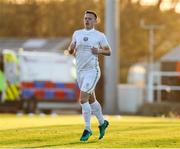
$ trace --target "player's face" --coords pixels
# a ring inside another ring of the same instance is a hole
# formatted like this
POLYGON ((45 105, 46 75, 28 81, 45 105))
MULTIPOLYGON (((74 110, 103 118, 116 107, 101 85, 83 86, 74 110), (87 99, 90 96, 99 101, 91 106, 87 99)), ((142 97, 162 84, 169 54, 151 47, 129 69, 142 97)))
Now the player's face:
POLYGON ((84 25, 86 29, 90 29, 94 28, 94 27, 96 23, 96 19, 94 15, 89 13, 87 13, 86 15, 85 13, 84 20, 84 25))

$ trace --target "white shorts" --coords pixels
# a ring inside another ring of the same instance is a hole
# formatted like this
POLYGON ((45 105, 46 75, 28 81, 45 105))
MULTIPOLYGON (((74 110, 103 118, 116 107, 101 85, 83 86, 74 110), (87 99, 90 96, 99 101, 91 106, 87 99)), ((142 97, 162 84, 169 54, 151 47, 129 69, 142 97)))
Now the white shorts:
POLYGON ((78 71, 77 78, 78 85, 81 91, 91 94, 94 90, 99 79, 101 74, 100 71, 100 69, 99 68, 95 69, 87 70, 83 70, 79 72, 78 71))

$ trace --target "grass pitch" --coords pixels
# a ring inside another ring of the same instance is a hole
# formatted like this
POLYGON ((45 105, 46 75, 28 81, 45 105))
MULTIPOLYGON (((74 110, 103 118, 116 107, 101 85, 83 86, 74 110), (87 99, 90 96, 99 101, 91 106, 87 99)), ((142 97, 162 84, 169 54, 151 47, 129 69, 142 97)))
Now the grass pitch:
POLYGON ((61 115, 55 116, 32 116, 0 115, 0 148, 6 147, 21 148, 27 147, 30 148, 42 148, 44 147, 49 148, 53 147, 58 148, 146 148, 180 148, 180 119, 172 118, 163 118, 143 117, 121 116, 105 116, 111 122, 105 136, 102 140, 98 140, 98 124, 96 119, 92 116, 92 128, 93 134, 87 142, 80 142, 79 139, 83 130, 83 120, 81 116, 77 115, 65 116, 61 115))

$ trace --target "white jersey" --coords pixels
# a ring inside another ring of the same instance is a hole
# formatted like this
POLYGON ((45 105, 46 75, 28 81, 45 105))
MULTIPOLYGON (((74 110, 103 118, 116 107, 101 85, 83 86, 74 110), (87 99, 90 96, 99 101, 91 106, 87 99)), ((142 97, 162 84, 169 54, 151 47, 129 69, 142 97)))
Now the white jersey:
POLYGON ((83 29, 75 31, 72 38, 72 42, 77 44, 75 48, 76 50, 75 58, 76 56, 76 62, 77 72, 82 71, 80 70, 84 70, 97 69, 99 66, 98 57, 97 55, 92 53, 91 48, 99 48, 99 49, 106 46, 109 46, 108 42, 105 35, 102 33, 94 29, 89 30, 83 29))

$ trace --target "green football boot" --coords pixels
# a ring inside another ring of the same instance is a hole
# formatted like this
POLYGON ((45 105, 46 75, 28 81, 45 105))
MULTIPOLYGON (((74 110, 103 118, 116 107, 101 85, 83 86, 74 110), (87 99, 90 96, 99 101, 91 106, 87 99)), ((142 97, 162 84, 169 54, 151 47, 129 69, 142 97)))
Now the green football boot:
POLYGON ((99 139, 102 139, 104 137, 106 128, 108 127, 109 123, 107 120, 104 120, 104 122, 100 127, 99 125, 99 130, 100 136, 99 134, 99 139))
POLYGON ((87 130, 84 130, 82 135, 80 139, 80 141, 87 141, 92 134, 92 132, 87 130))

